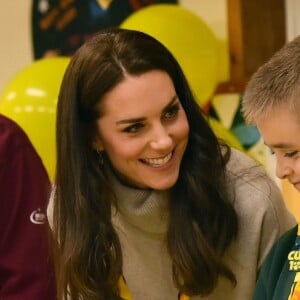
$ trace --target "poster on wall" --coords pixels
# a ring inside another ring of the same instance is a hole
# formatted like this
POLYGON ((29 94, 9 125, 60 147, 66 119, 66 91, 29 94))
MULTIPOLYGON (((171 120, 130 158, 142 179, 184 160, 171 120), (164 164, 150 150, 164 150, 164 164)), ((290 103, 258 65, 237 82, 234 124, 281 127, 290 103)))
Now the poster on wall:
POLYGON ((61 56, 70 56, 87 40, 97 31, 101 29, 120 25, 122 21, 132 13, 145 6, 160 3, 165 3, 178 4, 177 0, 158 1, 152 0, 33 0, 32 5, 32 30, 33 56, 35 60, 41 58, 60 55, 61 56))

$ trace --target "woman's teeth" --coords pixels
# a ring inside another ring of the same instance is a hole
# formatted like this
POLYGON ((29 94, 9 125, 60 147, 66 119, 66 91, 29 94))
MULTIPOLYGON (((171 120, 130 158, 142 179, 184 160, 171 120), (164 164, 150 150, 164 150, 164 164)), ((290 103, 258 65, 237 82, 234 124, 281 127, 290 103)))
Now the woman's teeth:
POLYGON ((153 167, 160 167, 167 163, 172 157, 172 153, 171 151, 168 155, 162 158, 155 158, 143 159, 142 161, 148 165, 152 166, 153 167))

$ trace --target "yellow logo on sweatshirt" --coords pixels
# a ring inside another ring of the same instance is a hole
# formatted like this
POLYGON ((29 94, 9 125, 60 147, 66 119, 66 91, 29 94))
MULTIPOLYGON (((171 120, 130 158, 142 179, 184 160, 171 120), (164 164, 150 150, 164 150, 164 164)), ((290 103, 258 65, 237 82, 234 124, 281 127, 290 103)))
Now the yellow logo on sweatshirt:
POLYGON ((289 264, 289 270, 292 271, 300 271, 300 250, 294 250, 290 252, 288 256, 289 264))

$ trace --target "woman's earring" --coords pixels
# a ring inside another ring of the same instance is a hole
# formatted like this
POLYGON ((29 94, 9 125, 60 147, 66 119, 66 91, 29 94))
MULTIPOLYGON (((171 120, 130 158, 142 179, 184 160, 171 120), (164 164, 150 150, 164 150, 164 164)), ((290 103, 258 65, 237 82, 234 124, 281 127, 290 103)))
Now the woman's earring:
POLYGON ((102 165, 104 164, 104 156, 103 158, 104 154, 104 151, 102 150, 96 150, 98 157, 99 164, 102 165))

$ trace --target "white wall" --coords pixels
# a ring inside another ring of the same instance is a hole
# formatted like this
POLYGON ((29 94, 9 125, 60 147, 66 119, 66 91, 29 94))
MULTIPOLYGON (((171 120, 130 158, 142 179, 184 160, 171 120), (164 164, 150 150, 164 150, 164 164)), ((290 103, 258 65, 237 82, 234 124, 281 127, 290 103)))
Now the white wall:
POLYGON ((300 20, 299 16, 300 6, 300 1, 298 0, 285 0, 286 14, 286 27, 287 41, 290 41, 300 33, 300 20))
POLYGON ((179 0, 180 5, 190 10, 201 17, 211 28, 217 37, 221 39, 227 39, 228 34, 227 29, 227 0, 179 0))
POLYGON ((31 63, 32 62, 31 45, 31 26, 30 22, 31 4, 31 0, 14 0, 4 1, 2 0, 0 4, 0 18, 1 22, 0 33, 1 42, 0 51, 0 95, 4 88, 11 78, 23 67, 31 63))

